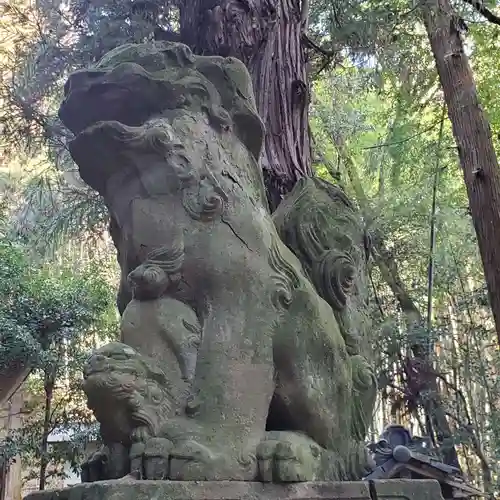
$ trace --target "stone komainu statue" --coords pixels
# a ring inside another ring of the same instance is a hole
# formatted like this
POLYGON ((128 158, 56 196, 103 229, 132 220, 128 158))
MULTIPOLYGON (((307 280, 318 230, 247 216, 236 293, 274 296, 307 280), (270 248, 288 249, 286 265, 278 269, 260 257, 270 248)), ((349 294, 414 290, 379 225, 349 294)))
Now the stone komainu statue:
POLYGON ((370 465, 363 442, 375 399, 375 379, 365 358, 366 336, 364 272, 367 240, 354 208, 340 189, 318 179, 303 179, 271 218, 258 161, 265 131, 256 110, 250 78, 242 62, 232 58, 194 56, 185 45, 165 43, 121 46, 105 56, 94 69, 73 73, 67 83, 59 117, 75 135, 69 148, 84 181, 102 195, 111 217, 110 229, 117 250, 122 278, 117 302, 122 313, 121 342, 105 346, 91 356, 84 372, 84 390, 100 424, 104 448, 85 464, 86 480, 117 478, 136 470, 147 479, 300 481, 360 478, 370 465))

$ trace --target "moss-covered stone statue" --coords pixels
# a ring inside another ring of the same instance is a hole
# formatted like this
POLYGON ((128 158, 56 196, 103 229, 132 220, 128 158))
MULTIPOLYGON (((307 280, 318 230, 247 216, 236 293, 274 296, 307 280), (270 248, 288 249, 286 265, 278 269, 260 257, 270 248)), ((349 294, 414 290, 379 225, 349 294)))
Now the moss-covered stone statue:
POLYGON ((135 474, 148 479, 201 480, 231 480, 277 482, 358 479, 371 467, 363 441, 375 398, 375 379, 365 357, 364 272, 367 241, 354 209, 340 189, 317 179, 303 179, 271 218, 267 205, 259 162, 264 130, 256 110, 250 78, 243 64, 234 58, 194 56, 185 45, 166 43, 121 46, 108 54, 92 69, 70 75, 59 117, 76 136, 69 146, 84 181, 102 195, 111 215, 111 232, 117 249, 122 277, 118 301, 122 317, 122 343, 113 343, 93 353, 84 372, 84 389, 101 427, 104 448, 85 465, 85 478, 90 481, 135 474))

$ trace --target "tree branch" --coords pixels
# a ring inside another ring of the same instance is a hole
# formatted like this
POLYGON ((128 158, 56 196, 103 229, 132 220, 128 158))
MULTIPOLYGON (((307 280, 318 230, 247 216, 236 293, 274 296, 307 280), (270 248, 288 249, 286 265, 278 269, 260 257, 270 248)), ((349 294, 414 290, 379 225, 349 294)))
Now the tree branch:
POLYGON ((483 1, 479 0, 462 0, 466 3, 470 5, 480 14, 488 21, 492 23, 500 26, 500 16, 498 16, 490 10, 484 5, 483 1))
POLYGON ((361 148, 363 150, 368 150, 386 147, 390 147, 390 146, 402 144, 422 135, 434 129, 438 125, 442 123, 441 119, 435 122, 431 125, 423 130, 409 136, 397 141, 378 144, 361 148))
POLYGON ((306 46, 307 46, 313 49, 325 57, 333 57, 336 53, 336 51, 332 50, 327 50, 320 46, 305 34, 302 34, 302 39, 306 46))

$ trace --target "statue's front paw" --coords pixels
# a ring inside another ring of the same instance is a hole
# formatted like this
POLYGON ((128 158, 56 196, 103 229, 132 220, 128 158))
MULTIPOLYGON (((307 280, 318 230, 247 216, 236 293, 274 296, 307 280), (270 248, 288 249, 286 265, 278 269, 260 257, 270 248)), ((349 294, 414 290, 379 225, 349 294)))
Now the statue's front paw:
POLYGON ((259 473, 259 479, 264 482, 300 482, 317 480, 321 465, 321 458, 324 450, 312 440, 300 434, 291 432, 277 432, 268 432, 266 438, 257 446, 257 454, 259 473))
POLYGON ((84 462, 81 465, 81 479, 82 483, 93 482, 102 480, 106 479, 106 474, 105 470, 106 468, 106 464, 109 459, 109 453, 107 449, 103 447, 91 456, 84 462))
POLYGON ((131 472, 137 472, 141 479, 154 480, 164 480, 169 479, 169 470, 170 452, 173 446, 172 442, 168 439, 154 437, 142 442, 133 443, 130 453, 131 472))
POLYGON ((131 450, 130 458, 132 471, 138 470, 142 479, 153 480, 207 480, 215 478, 217 467, 217 457, 206 447, 192 440, 177 442, 175 446, 170 439, 162 438, 150 438, 144 442, 134 444, 131 450))
POLYGON ((82 475, 81 473, 82 482, 92 482, 110 479, 117 479, 123 477, 129 472, 128 465, 128 452, 126 447, 119 443, 113 443, 108 446, 103 446, 86 461, 82 465, 82 475))
POLYGON ((160 435, 169 440, 172 444, 168 451, 169 457, 169 465, 168 478, 172 480, 194 481, 199 480, 234 480, 249 481, 255 479, 256 471, 255 444, 250 445, 246 451, 237 438, 232 437, 226 431, 220 430, 220 435, 214 435, 214 430, 212 426, 205 427, 204 423, 190 418, 181 417, 170 419, 163 424, 160 435))
POLYGON ((247 481, 255 479, 256 471, 256 463, 255 456, 250 453, 245 454, 238 451, 231 439, 213 439, 208 442, 198 428, 194 428, 189 432, 179 433, 179 423, 172 420, 170 429, 165 428, 167 437, 163 438, 155 437, 142 442, 135 443, 132 447, 130 455, 131 471, 138 470, 141 478, 149 480, 205 481, 216 480, 236 480, 247 481))
POLYGON ((169 475, 170 479, 186 481, 195 480, 211 480, 224 479, 225 463, 225 458, 223 454, 215 453, 206 446, 196 441, 188 440, 177 442, 175 447, 171 450, 169 475))
POLYGON ((149 480, 198 481, 223 480, 248 480, 253 479, 254 475, 241 473, 238 461, 233 460, 232 456, 222 452, 216 453, 203 444, 189 439, 178 442, 174 445, 169 439, 159 438, 152 438, 145 443, 138 443, 133 446, 131 454, 131 471, 138 470, 141 478, 149 480))
POLYGON ((208 441, 189 438, 184 440, 176 441, 170 456, 170 479, 186 481, 219 481, 223 480, 232 481, 250 481, 255 480, 257 469, 255 453, 255 445, 252 446, 252 451, 244 449, 236 439, 226 436, 208 441))

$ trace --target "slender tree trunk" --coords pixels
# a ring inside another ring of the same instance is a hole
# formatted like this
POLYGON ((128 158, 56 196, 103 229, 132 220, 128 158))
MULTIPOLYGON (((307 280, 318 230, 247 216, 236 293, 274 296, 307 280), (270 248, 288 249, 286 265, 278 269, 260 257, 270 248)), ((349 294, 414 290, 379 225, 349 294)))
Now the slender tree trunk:
POLYGON ((311 173, 311 162, 308 114, 309 91, 307 82, 306 59, 302 38, 307 24, 308 0, 183 0, 179 2, 180 13, 181 39, 198 54, 230 56, 236 57, 245 63, 252 77, 258 110, 266 128, 265 146, 261 161, 269 201, 272 211, 276 208, 283 196, 293 188, 298 179, 311 173))
POLYGON ((467 189, 471 213, 476 232, 498 338, 500 339, 500 233, 500 176, 498 161, 494 150, 489 123, 480 105, 471 68, 464 50, 459 27, 459 19, 453 12, 449 0, 426 0, 421 5, 421 13, 428 35, 448 110, 448 115, 451 122, 467 189))
POLYGON ((434 258, 436 242, 436 225, 437 203, 437 197, 441 165, 441 157, 443 133, 446 109, 444 105, 442 108, 442 115, 439 132, 438 142, 436 152, 436 158, 432 196, 432 204, 430 222, 429 260, 428 261, 427 312, 427 330, 430 336, 433 317, 433 302, 434 280, 434 258))
POLYGON ((39 490, 44 490, 46 483, 46 474, 48 463, 47 450, 48 452, 48 437, 50 433, 50 429, 54 383, 54 378, 52 370, 45 374, 45 381, 44 385, 45 395, 44 419, 40 449, 40 461, 39 484, 39 490))

